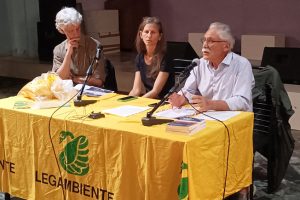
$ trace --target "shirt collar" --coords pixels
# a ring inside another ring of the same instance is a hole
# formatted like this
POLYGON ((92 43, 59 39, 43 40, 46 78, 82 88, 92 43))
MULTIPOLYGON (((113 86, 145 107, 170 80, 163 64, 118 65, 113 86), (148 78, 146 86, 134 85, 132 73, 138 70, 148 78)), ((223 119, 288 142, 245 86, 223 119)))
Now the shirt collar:
POLYGON ((227 66, 229 66, 231 62, 233 57, 233 53, 231 52, 229 52, 229 54, 228 52, 226 56, 221 63, 227 66))
MULTIPOLYGON (((220 68, 224 68, 221 66, 229 66, 233 58, 233 54, 232 52, 228 52, 227 54, 220 64, 218 68, 218 69, 220 68)), ((211 64, 208 60, 205 60, 205 61, 208 65, 209 66, 213 69, 212 65, 211 64)))

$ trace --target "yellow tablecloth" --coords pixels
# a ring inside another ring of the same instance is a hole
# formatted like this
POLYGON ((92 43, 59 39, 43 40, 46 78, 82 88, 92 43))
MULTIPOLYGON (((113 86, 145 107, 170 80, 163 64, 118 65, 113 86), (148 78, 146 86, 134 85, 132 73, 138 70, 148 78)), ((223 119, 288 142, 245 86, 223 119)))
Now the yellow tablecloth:
MULTIPOLYGON (((50 121, 50 117, 56 108, 35 110, 29 109, 14 109, 15 102, 25 100, 19 97, 13 97, 0 100, 0 190, 27 199, 64 199, 64 195, 68 199, 106 199, 135 200, 146 199, 161 200, 179 199, 178 193, 180 189, 182 199, 187 197, 192 200, 205 199, 222 199, 227 163, 228 135, 226 130, 220 122, 214 121, 207 121, 206 128, 192 136, 188 136, 165 132, 165 125, 159 125, 148 127, 141 125, 141 118, 145 116, 145 112, 130 116, 125 118, 106 114, 105 118, 95 120, 86 118, 87 114, 123 105, 134 105, 145 106, 154 102, 154 100, 143 98, 128 102, 119 102, 120 95, 113 94, 101 97, 97 103, 84 107, 63 107, 55 113, 50 121)), ((252 178, 252 162, 253 154, 252 143, 253 113, 244 112, 224 122, 229 129, 230 143, 230 148, 226 189, 226 196, 230 195, 251 184, 252 178)))

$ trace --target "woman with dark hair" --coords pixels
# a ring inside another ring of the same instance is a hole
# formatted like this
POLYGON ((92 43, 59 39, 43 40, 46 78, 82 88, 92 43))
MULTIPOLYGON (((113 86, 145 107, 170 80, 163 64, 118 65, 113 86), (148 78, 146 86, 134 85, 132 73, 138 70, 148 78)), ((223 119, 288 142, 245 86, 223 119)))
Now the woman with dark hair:
POLYGON ((162 24, 157 17, 144 17, 139 27, 136 38, 136 47, 138 54, 135 61, 136 65, 136 69, 133 87, 129 94, 129 95, 134 96, 138 96, 142 95, 142 89, 144 85, 146 92, 142 97, 155 98, 162 98, 169 90, 173 86, 174 82, 174 78, 171 66, 165 66, 165 50, 166 46, 164 37, 163 32, 162 24))

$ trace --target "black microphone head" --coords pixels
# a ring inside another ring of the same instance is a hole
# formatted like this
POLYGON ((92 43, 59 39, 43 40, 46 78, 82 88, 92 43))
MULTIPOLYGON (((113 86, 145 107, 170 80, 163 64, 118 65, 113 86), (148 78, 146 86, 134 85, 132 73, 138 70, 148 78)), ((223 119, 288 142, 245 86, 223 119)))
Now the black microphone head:
POLYGON ((189 72, 190 71, 196 66, 200 64, 200 59, 196 58, 194 59, 193 59, 191 64, 186 68, 189 72))
POLYGON ((198 58, 196 58, 192 60, 192 65, 195 66, 199 65, 200 63, 200 59, 198 58))

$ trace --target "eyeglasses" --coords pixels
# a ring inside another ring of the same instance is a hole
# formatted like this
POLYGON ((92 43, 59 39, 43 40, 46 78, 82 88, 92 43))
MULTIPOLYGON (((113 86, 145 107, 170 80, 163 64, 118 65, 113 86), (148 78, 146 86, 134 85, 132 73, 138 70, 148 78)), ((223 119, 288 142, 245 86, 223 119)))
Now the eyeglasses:
POLYGON ((206 44, 210 46, 211 45, 214 43, 221 42, 228 42, 224 40, 214 40, 210 38, 205 38, 204 36, 201 40, 202 44, 204 44, 204 42, 208 43, 206 44))

